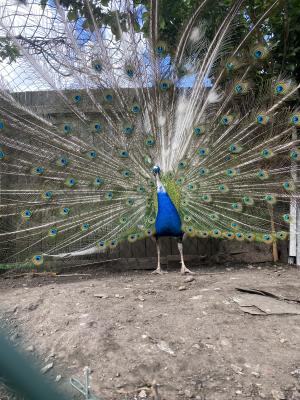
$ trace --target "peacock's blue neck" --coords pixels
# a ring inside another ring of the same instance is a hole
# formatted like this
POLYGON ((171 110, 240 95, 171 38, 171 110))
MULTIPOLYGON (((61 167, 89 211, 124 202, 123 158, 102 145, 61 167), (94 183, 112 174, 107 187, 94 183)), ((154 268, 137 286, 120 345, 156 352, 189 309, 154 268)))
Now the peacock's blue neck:
POLYGON ((165 189, 158 176, 157 176, 156 180, 157 184, 157 190, 158 210, 155 223, 156 233, 157 236, 173 236, 178 237, 182 236, 181 224, 181 220, 178 212, 176 208, 168 194, 165 189))

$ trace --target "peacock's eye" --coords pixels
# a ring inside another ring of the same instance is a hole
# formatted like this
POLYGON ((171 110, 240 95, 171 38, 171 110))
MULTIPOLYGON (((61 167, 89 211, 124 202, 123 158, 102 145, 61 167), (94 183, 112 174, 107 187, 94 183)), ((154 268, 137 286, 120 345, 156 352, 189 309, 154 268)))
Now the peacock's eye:
POLYGON ((127 69, 126 72, 127 76, 131 78, 134 76, 134 71, 131 69, 127 69))
POLYGON ((138 105, 134 105, 132 108, 132 112, 135 113, 139 113, 140 111, 140 107, 138 105))
POLYGON ((0 129, 3 129, 5 125, 4 126, 4 122, 0 120, 0 129))
POLYGON ((254 56, 258 59, 261 58, 262 54, 262 51, 261 50, 257 50, 254 52, 254 56))
POLYGON ((101 124, 97 123, 94 125, 94 127, 97 132, 101 131, 102 128, 101 124))
POLYGON ((226 64, 226 68, 229 70, 233 70, 234 68, 234 64, 231 62, 230 62, 226 64))
POLYGON ((112 102, 113 98, 114 97, 110 94, 107 94, 105 97, 105 98, 108 102, 112 102))
POLYGON ((81 101, 81 96, 79 95, 75 95, 74 98, 75 102, 78 103, 81 101))
POLYGON ((69 124, 64 124, 64 132, 67 133, 71 132, 71 125, 69 124))
POLYGON ((277 85, 275 90, 276 90, 277 93, 282 93, 284 89, 282 85, 277 85))
POLYGON ((0 151, 0 160, 4 159, 5 155, 5 154, 1 149, 0 151))

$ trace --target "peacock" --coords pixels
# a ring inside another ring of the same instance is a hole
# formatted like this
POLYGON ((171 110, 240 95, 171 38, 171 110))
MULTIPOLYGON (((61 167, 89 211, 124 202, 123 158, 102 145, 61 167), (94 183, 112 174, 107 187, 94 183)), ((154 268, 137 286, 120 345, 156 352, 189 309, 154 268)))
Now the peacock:
POLYGON ((162 274, 159 239, 164 236, 174 237, 177 241, 181 260, 181 274, 191 273, 184 263, 183 239, 192 237, 272 244, 289 238, 290 225, 295 223, 291 210, 299 196, 298 175, 300 152, 297 130, 300 126, 300 113, 296 106, 299 86, 290 75, 273 73, 272 52, 276 50, 270 37, 261 28, 271 12, 280 12, 280 3, 276 0, 251 24, 243 0, 233 1, 215 32, 201 16, 207 8, 217 6, 206 0, 200 1, 185 25, 179 28, 172 46, 161 38, 160 1, 142 2, 129 0, 83 1, 81 9, 71 8, 72 2, 56 0, 5 0, 0 7, 0 35, 11 56, 1 61, 0 98, 0 220, 1 264, 13 267, 20 265, 42 267, 53 260, 76 259, 113 250, 124 241, 131 243, 149 237, 156 241, 158 263, 154 273, 162 274), (55 110, 62 110, 62 119, 55 110))

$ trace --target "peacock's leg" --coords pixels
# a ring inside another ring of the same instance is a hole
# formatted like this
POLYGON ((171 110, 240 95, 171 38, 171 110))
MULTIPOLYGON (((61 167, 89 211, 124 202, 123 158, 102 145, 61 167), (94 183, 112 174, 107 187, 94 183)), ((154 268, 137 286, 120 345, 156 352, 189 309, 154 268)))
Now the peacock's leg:
POLYGON ((157 253, 157 259, 158 261, 156 270, 153 271, 152 274, 163 274, 168 272, 162 270, 161 267, 160 257, 160 253, 159 238, 157 237, 155 237, 157 253))
POLYGON ((193 274, 195 273, 193 272, 186 267, 184 260, 183 253, 183 249, 182 238, 179 238, 177 242, 179 251, 180 252, 181 262, 181 274, 185 275, 186 273, 193 274))

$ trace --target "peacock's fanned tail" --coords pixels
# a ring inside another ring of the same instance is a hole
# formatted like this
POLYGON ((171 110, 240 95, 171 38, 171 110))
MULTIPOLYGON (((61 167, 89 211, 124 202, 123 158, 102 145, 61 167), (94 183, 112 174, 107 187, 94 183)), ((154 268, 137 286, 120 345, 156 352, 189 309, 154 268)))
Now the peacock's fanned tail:
POLYGON ((149 37, 138 31, 137 24, 144 24, 141 16, 137 21, 138 8, 130 0, 109 2, 105 12, 115 16, 115 33, 108 27, 99 26, 90 4, 86 1, 86 12, 90 14, 89 23, 81 16, 70 16, 59 2, 49 2, 45 5, 33 0, 23 3, 7 0, 0 8, 0 34, 8 39, 19 55, 15 62, 2 61, 0 87, 0 166, 1 170, 0 247, 7 250, 2 263, 27 262, 39 266, 51 257, 80 256, 115 248, 123 239, 132 242, 155 234, 155 220, 157 209, 156 189, 151 167, 158 164, 162 171, 162 181, 179 212, 183 223, 182 228, 188 235, 270 243, 287 238, 291 221, 290 208, 299 196, 298 169, 300 153, 297 129, 300 125, 300 112, 292 106, 299 87, 287 76, 273 77, 270 73, 270 47, 267 38, 260 37, 260 27, 264 20, 278 5, 276 0, 243 37, 237 37, 237 27, 243 13, 243 1, 236 1, 211 39, 206 37, 206 23, 199 20, 207 1, 201 2, 181 33, 174 49, 169 49, 159 36, 159 5, 157 1, 149 2, 149 37))

